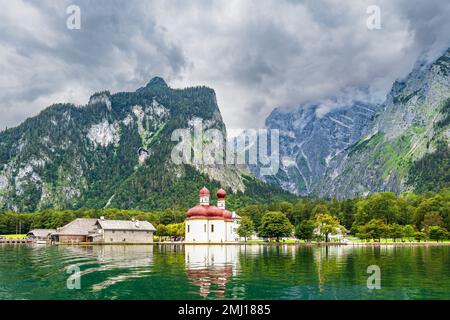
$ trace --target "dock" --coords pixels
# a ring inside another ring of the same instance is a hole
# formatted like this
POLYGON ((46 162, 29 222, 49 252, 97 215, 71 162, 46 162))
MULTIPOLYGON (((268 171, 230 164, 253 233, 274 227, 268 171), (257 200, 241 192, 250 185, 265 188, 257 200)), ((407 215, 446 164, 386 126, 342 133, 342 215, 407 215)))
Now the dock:
POLYGON ((34 243, 34 241, 30 239, 22 238, 16 238, 18 239, 10 238, 5 238, 1 239, 0 237, 0 244, 30 244, 34 243))

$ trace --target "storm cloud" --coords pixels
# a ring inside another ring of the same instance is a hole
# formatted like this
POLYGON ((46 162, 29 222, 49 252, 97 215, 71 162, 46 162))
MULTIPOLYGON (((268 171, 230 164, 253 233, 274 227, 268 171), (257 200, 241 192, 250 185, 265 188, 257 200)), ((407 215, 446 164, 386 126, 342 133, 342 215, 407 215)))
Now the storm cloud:
POLYGON ((262 127, 266 116, 276 107, 294 107, 309 101, 324 101, 324 108, 333 108, 334 104, 326 101, 349 101, 353 99, 379 101, 383 99, 395 79, 406 76, 417 59, 433 60, 450 45, 450 3, 438 0, 324 1, 237 0, 209 1, 78 0, 62 1, 0 0, 0 128, 15 126, 54 102, 86 103, 92 93, 103 90, 118 91, 132 91, 144 85, 154 76, 161 76, 173 87, 206 85, 216 90, 219 106, 229 129, 262 127), (73 3, 81 8, 81 30, 70 30, 66 27, 67 7, 73 3), (369 15, 366 11, 369 5, 378 5, 381 10, 381 29, 369 30, 365 24, 369 15))

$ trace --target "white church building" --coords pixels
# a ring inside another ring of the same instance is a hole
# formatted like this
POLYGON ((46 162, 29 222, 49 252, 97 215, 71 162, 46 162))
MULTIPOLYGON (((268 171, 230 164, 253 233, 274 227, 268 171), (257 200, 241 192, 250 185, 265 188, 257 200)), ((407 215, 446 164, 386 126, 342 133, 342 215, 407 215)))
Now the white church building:
POLYGON ((232 213, 226 210, 225 204, 226 192, 222 189, 218 190, 217 195, 217 206, 210 205, 210 191, 204 186, 199 193, 199 204, 187 211, 187 217, 185 223, 185 243, 215 243, 236 242, 240 240, 237 231, 239 225, 240 217, 234 212, 232 213))

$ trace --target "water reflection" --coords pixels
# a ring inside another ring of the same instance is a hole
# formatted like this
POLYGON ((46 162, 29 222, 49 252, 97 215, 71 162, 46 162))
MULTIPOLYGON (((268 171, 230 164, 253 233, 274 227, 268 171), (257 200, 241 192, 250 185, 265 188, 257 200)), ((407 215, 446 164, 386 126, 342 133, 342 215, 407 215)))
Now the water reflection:
POLYGON ((65 266, 65 270, 74 270, 75 267, 81 270, 79 274, 82 277, 90 274, 99 273, 108 274, 107 278, 100 282, 92 284, 91 289, 93 292, 97 292, 119 283, 127 281, 131 279, 137 279, 142 278, 151 273, 151 268, 153 260, 153 246, 120 246, 113 245, 109 246, 74 246, 60 247, 60 249, 65 255, 77 257, 85 257, 84 261, 75 260, 74 262, 65 266))
POLYGON ((199 287, 199 292, 200 296, 205 297, 212 295, 218 298, 225 298, 226 286, 230 278, 238 275, 239 267, 239 262, 238 258, 241 247, 237 246, 223 245, 225 246, 214 245, 210 246, 206 245, 185 245, 185 266, 187 275, 190 281, 195 285, 199 287))
POLYGON ((196 299, 200 298, 255 299, 447 299, 450 286, 450 246, 335 246, 241 245, 187 245, 115 246, 49 246, 45 247, 19 246, 0 247, 0 299, 196 299), (381 290, 368 290, 367 285, 367 269, 368 265, 378 265, 381 271, 381 290), (67 290, 66 283, 69 275, 66 271, 77 266, 82 273, 81 290, 67 290))

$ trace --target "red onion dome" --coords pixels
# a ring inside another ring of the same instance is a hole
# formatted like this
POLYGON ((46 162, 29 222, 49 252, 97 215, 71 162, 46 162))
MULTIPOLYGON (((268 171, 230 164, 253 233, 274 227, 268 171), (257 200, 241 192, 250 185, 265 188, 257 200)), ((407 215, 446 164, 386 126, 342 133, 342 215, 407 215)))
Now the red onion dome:
POLYGON ((208 216, 208 212, 207 208, 204 207, 206 206, 198 205, 188 210, 187 215, 188 218, 197 217, 206 217, 208 216))
POLYGON ((223 216, 223 210, 218 208, 214 206, 210 206, 207 211, 208 215, 208 217, 213 218, 222 218, 223 216))
POLYGON ((199 195, 201 197, 210 196, 210 191, 205 187, 204 187, 200 190, 199 195))
POLYGON ((218 190, 217 194, 217 198, 220 199, 225 199, 226 195, 227 195, 226 191, 222 188, 218 190))
POLYGON ((232 213, 226 210, 223 212, 223 216, 225 220, 232 220, 232 213))

